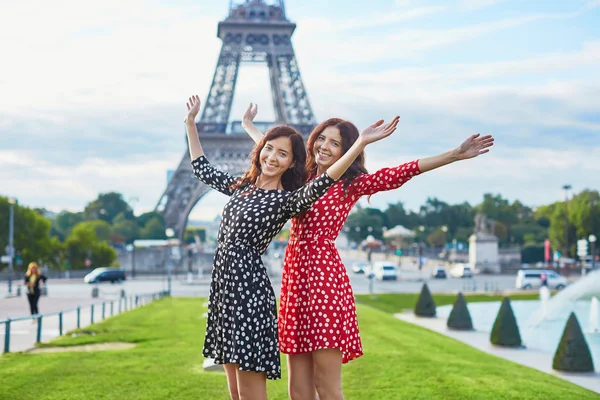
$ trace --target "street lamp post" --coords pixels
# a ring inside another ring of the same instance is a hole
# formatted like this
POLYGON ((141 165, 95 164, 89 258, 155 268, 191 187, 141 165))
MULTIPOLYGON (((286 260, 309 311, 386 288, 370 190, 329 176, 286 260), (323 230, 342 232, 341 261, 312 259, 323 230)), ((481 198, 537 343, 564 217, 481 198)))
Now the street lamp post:
MULTIPOLYGON (((171 247, 170 242, 169 242, 167 246, 167 261, 166 259, 167 275, 168 295, 171 296, 171 284, 172 262, 171 247)), ((168 240, 171 240, 175 234, 173 229, 168 227, 165 231, 166 237, 167 235, 168 240)))
POLYGON ((8 285, 8 290, 9 294, 12 294, 12 283, 14 264, 14 228, 14 206, 16 202, 15 199, 9 197, 8 201, 10 205, 9 208, 9 241, 7 251, 7 255, 10 257, 8 267, 9 272, 8 285))
POLYGON ((565 242, 564 246, 563 253, 565 257, 568 257, 569 240, 569 236, 568 231, 569 233, 568 211, 568 192, 572 187, 571 185, 567 184, 562 186, 563 191, 564 189, 565 195, 565 242))
POLYGON ((593 271, 595 268, 595 242, 597 241, 597 237, 593 234, 590 234, 588 238, 589 241, 591 245, 592 264, 591 266, 593 271))

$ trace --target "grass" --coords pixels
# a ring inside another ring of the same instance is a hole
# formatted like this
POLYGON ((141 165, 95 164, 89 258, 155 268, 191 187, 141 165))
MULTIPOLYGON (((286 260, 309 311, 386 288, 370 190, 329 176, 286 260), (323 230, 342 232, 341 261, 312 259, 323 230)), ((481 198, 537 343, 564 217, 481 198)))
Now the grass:
MULTIPOLYGON (((203 372, 201 352, 205 320, 202 316, 204 299, 173 299, 167 298, 94 325, 83 331, 95 331, 96 335, 66 336, 51 342, 52 347, 119 341, 138 343, 132 350, 89 353, 9 354, 0 357, 0 400, 127 399, 228 399, 224 373, 203 372)), ((393 318, 390 314, 414 306, 417 296, 398 294, 394 295, 378 295, 377 303, 369 296, 359 296, 358 312, 365 355, 343 367, 345 399, 428 399, 597 399, 598 395, 560 379, 481 352, 438 334, 393 318)), ((282 356, 283 380, 268 382, 269 399, 287 399, 285 357, 282 356)), ((434 296, 438 305, 452 303, 455 296, 434 296)))

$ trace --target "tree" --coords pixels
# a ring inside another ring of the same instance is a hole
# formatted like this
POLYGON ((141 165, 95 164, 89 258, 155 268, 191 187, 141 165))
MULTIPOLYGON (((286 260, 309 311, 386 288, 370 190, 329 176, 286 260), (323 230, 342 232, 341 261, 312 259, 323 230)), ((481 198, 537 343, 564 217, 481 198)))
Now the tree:
POLYGON ((459 292, 447 321, 447 326, 449 329, 460 330, 473 330, 472 320, 468 309, 466 300, 461 292, 459 292))
POLYGON ((65 241, 65 250, 67 258, 70 262, 72 269, 79 269, 86 268, 85 261, 89 256, 93 268, 109 266, 116 260, 116 251, 105 241, 99 240, 96 233, 96 226, 102 226, 103 221, 87 221, 79 224, 74 227, 71 234, 65 241))
POLYGON ((489 218, 495 221, 510 225, 518 222, 518 218, 514 208, 510 205, 508 200, 503 198, 500 194, 494 195, 489 193, 485 193, 483 202, 475 208, 477 212, 485 214, 489 218))
POLYGON ((89 203, 85 208, 83 213, 85 220, 102 220, 111 223, 115 217, 123 212, 126 218, 131 220, 135 219, 132 208, 129 205, 123 198, 120 193, 112 192, 107 193, 101 193, 96 200, 89 203))
POLYGON ((568 217, 569 221, 575 228, 576 238, 586 238, 591 234, 596 234, 600 232, 600 193, 597 191, 584 190, 572 198, 568 206, 568 217))
MULTIPOLYGON (((35 261, 39 263, 47 263, 51 265, 57 265, 61 247, 58 238, 50 236, 51 225, 51 221, 29 208, 14 204, 14 249, 20 254, 23 266, 30 262, 35 261)), ((9 210, 10 206, 6 197, 0 197, 0 226, 9 227, 9 210)), ((0 229, 0 249, 4 249, 8 244, 8 229, 0 229)))
POLYGON ((508 242, 508 231, 507 227, 503 222, 497 221, 496 220, 494 227, 494 234, 498 237, 499 243, 500 244, 505 246, 508 242))
POLYGON ((83 221, 83 213, 80 212, 74 213, 67 211, 62 211, 53 219, 52 223, 52 227, 51 234, 58 237, 62 241, 64 241, 71 231, 74 226, 79 223, 83 221))
POLYGON ((88 221, 84 221, 79 223, 72 228, 72 233, 76 231, 76 230, 84 232, 90 229, 94 232, 95 240, 102 241, 108 241, 112 230, 112 228, 110 224, 102 220, 90 220, 88 221))
POLYGON ((138 224, 141 228, 146 227, 147 223, 151 220, 156 219, 164 226, 165 224, 163 216, 159 213, 154 211, 150 211, 152 212, 148 212, 141 214, 137 219, 138 224))
POLYGON ((346 232, 349 240, 358 243, 365 239, 368 235, 372 235, 378 239, 382 239, 384 222, 383 214, 379 209, 364 209, 358 210, 350 214, 344 226, 346 232))
POLYGON ((398 225, 411 229, 421 224, 419 215, 410 211, 405 209, 402 202, 399 202, 395 204, 388 204, 388 208, 384 212, 387 218, 388 228, 392 228, 398 225))
POLYGON ((492 344, 511 347, 522 347, 522 342, 518 326, 508 297, 504 297, 503 301, 493 326, 490 338, 492 344))
POLYGON ((445 232, 440 228, 439 228, 427 236, 427 241, 431 246, 436 247, 443 247, 446 243, 446 232, 445 232))
POLYGON ((112 233, 117 234, 124 238, 124 243, 133 243, 134 240, 140 238, 140 229, 136 221, 132 220, 127 220, 123 219, 113 224, 112 233))
POLYGON ((423 284, 422 289, 416 304, 414 311, 415 315, 425 317, 436 317, 436 307, 435 302, 428 288, 427 284, 423 284))
POLYGON ((154 217, 149 219, 144 226, 140 231, 140 238, 145 239, 166 239, 165 228, 165 224, 162 218, 154 217))
POLYGON ((553 369, 561 371, 574 372, 594 372, 594 366, 592 357, 587 343, 575 314, 572 312, 568 320, 564 331, 553 359, 553 369))
POLYGON ((571 250, 571 243, 574 243, 576 228, 568 219, 567 208, 566 204, 564 202, 558 203, 553 208, 553 212, 550 219, 550 227, 548 231, 553 248, 562 250, 566 248, 567 253, 562 255, 568 258, 568 254, 571 250), (566 225, 568 222, 568 232, 565 232, 566 225))
POLYGON ((516 244, 523 245, 528 242, 537 243, 543 242, 548 235, 548 231, 543 227, 532 221, 528 223, 519 223, 511 226, 510 230, 510 234, 516 244))

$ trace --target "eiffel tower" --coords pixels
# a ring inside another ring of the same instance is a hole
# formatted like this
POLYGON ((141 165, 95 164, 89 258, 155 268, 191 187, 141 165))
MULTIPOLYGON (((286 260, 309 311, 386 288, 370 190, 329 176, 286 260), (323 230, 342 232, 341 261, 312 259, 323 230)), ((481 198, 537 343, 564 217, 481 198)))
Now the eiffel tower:
MULTIPOLYGON (((291 125, 306 137, 317 124, 305 90, 291 40, 296 25, 287 19, 283 0, 268 3, 264 0, 248 0, 235 3, 230 0, 228 17, 218 24, 217 36, 222 40, 222 46, 209 92, 200 119, 196 124, 204 152, 213 165, 233 175, 241 175, 249 165, 249 156, 254 144, 242 128, 241 121, 229 121, 240 63, 262 63, 268 65, 272 98, 276 122, 255 122, 256 126, 263 131, 275 125, 291 125)), ((167 228, 172 228, 176 236, 182 240, 190 212, 199 200, 208 193, 211 189, 193 176, 189 153, 187 149, 154 210, 162 214, 167 228)))

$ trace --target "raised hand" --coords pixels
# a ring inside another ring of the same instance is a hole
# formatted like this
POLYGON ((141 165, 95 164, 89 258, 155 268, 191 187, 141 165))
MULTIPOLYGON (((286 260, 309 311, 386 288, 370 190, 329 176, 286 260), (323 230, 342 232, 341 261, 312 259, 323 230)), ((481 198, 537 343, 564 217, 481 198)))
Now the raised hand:
POLYGON ((258 105, 256 104, 250 103, 250 104, 243 116, 242 122, 243 124, 248 123, 253 121, 257 114, 258 110, 258 105))
POLYGON ((494 145, 494 138, 490 135, 480 136, 480 134, 474 134, 467 139, 457 148, 456 152, 459 160, 463 160, 473 158, 485 153, 489 152, 489 148, 494 145))
POLYGON ((194 121, 200 109, 201 102, 198 95, 194 95, 188 99, 188 101, 186 104, 188 112, 186 119, 186 121, 194 121))
POLYGON ((397 116, 390 122, 385 125, 383 120, 378 121, 366 128, 361 132, 359 136, 361 140, 365 145, 375 142, 391 135, 396 129, 400 117, 397 116))

